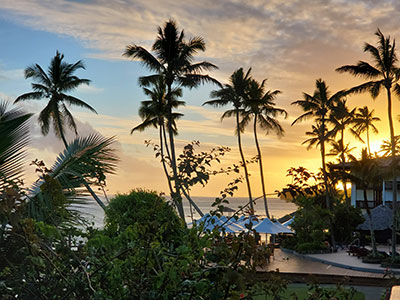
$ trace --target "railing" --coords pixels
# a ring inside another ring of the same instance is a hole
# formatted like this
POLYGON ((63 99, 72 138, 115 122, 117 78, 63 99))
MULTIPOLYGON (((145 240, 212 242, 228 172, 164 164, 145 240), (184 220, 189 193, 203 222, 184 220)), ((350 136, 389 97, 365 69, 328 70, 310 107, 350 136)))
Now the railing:
MULTIPOLYGON (((365 201, 363 200, 356 200, 356 207, 359 208, 363 209, 366 208, 365 201)), ((373 208, 377 206, 376 205, 375 201, 367 201, 368 205, 369 208, 373 208)))

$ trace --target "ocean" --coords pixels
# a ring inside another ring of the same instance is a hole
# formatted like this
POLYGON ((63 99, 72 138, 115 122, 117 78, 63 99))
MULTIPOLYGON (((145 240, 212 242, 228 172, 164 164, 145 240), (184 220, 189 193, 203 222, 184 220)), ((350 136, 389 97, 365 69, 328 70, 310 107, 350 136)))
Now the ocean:
MULTIPOLYGON (((270 216, 274 218, 279 218, 296 210, 296 205, 294 204, 278 198, 267 198, 270 216)), ((94 226, 98 228, 103 227, 104 213, 101 208, 94 200, 90 199, 85 207, 79 209, 86 217, 89 222, 93 222, 94 226)), ((204 214, 216 209, 211 206, 215 199, 211 197, 198 197, 194 196, 192 198, 204 214)), ((224 206, 237 210, 239 206, 243 206, 247 204, 249 198, 241 197, 236 197, 232 198, 228 198, 229 203, 224 206)), ((255 202, 255 211, 256 215, 264 216, 265 214, 263 199, 260 199, 255 202)), ((186 222, 191 222, 190 207, 188 201, 183 200, 186 222)), ((193 208, 194 218, 195 220, 200 218, 200 216, 193 208)), ((99 197, 104 201, 106 200, 102 197, 99 197)), ((111 200, 113 196, 109 196, 111 200)))

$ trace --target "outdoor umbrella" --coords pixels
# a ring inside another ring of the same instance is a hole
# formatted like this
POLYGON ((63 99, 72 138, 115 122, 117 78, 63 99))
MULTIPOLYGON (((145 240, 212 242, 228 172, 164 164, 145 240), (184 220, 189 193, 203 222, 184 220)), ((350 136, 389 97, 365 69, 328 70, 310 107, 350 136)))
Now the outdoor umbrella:
POLYGON ((277 234, 282 232, 282 228, 279 227, 274 224, 270 219, 266 218, 265 219, 258 223, 253 229, 259 233, 276 234, 277 234))
POLYGON ((282 224, 278 222, 274 222, 276 223, 272 223, 277 227, 281 229, 279 230, 283 230, 279 233, 295 233, 292 230, 282 224))

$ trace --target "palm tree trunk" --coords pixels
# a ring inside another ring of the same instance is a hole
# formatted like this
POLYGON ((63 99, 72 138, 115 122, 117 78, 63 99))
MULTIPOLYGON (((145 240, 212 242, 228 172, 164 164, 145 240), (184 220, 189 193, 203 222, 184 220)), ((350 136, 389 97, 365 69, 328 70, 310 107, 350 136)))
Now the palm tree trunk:
POLYGON ((373 257, 377 257, 377 252, 376 241, 373 227, 372 220, 371 212, 369 208, 367 197, 367 190, 365 186, 363 191, 364 199, 364 203, 370 223, 370 228, 371 242, 373 257))
POLYGON ((371 157, 370 145, 369 134, 369 129, 367 125, 367 131, 366 129, 367 137, 367 141, 368 153, 370 159, 371 157))
MULTIPOLYGON (((194 207, 198 214, 202 217, 205 215, 203 213, 197 205, 192 199, 183 186, 181 186, 181 190, 190 204, 190 205, 194 207)), ((171 162, 170 154, 167 141, 165 127, 163 123, 160 127, 162 131, 162 133, 160 132, 160 144, 162 144, 162 138, 163 139, 164 139, 165 148, 167 152, 167 154, 171 162), (162 134, 164 138, 161 137, 161 136, 162 134)), ((166 167, 165 160, 163 160, 164 168, 164 170, 167 176, 170 190, 172 197, 173 191, 173 190, 171 182, 171 178, 168 173, 166 167)), ((164 157, 163 153, 161 157, 164 157)), ((162 146, 161 149, 163 149, 162 146)))
MULTIPOLYGON (((330 202, 329 187, 326 169, 325 156, 325 135, 321 141, 321 148, 322 168, 324 181, 326 197, 326 204, 327 210, 331 211, 330 202)), ((329 228, 331 236, 331 241, 332 247, 335 247, 335 241, 333 229, 332 220, 330 216, 329 217, 329 228)), ((325 129, 325 125, 323 121, 322 125, 325 129)), ((323 130, 324 135, 325 134, 325 130, 323 130)))
POLYGON ((187 184, 185 187, 181 186, 181 188, 182 192, 191 205, 192 205, 201 217, 205 216, 204 215, 204 214, 197 205, 192 199, 188 192, 189 190, 187 186, 187 184), (185 189, 186 186, 187 192, 185 189))
POLYGON ((250 208, 252 212, 250 213, 253 214, 254 214, 254 207, 252 197, 250 184, 248 171, 242 148, 241 137, 239 125, 240 124, 239 119, 239 112, 237 108, 236 113, 236 123, 237 129, 238 143, 239 151, 241 156, 243 167, 245 172, 245 176, 247 187, 249 198, 250 208))
MULTIPOLYGON (((68 143, 65 137, 62 123, 59 114, 55 114, 55 116, 58 126, 59 132, 58 132, 65 146, 66 149, 68 145, 68 143)), ((56 128, 55 129, 56 131, 56 128)))
POLYGON ((168 147, 167 136, 165 129, 165 125, 163 124, 162 128, 163 132, 164 142, 165 148, 167 153, 166 153, 169 160, 171 159, 170 152, 168 147))
POLYGON ((257 114, 255 114, 254 117, 254 131, 253 129, 254 134, 255 142, 257 150, 259 162, 260 172, 261 183, 263 195, 265 211, 267 217, 270 218, 268 207, 267 199, 266 197, 265 184, 263 170, 262 160, 262 156, 258 140, 257 133, 257 114))
MULTIPOLYGON (((173 194, 173 188, 171 183, 171 179, 168 172, 166 165, 164 151, 163 135, 163 131, 164 123, 163 125, 160 121, 159 128, 160 147, 161 159, 162 163, 165 175, 166 175, 167 180, 169 189, 171 194, 173 194)), ((167 145, 164 146, 167 147, 167 145)), ((165 133, 165 130, 164 131, 165 133)))
POLYGON ((395 158, 396 160, 395 153, 395 137, 392 116, 392 105, 390 88, 386 87, 387 91, 388 105, 388 116, 390 129, 392 154, 392 191, 393 195, 392 200, 393 218, 392 231, 392 260, 394 260, 396 256, 396 252, 397 236, 396 237, 397 229, 397 180, 396 171, 395 158))
POLYGON ((86 179, 82 178, 83 183, 86 188, 95 200, 104 211, 105 209, 106 208, 104 204, 99 198, 97 195, 85 180, 86 179))
MULTIPOLYGON (((341 156, 341 160, 343 174, 345 171, 345 156, 343 151, 344 149, 344 129, 341 129, 341 140, 340 140, 342 151, 341 156)), ((346 205, 348 207, 351 205, 347 190, 347 185, 346 187, 347 182, 346 178, 343 178, 342 180, 344 192, 346 205)))
POLYGON ((170 145, 171 157, 171 167, 173 171, 173 175, 175 186, 175 193, 171 195, 175 202, 180 216, 184 221, 185 219, 183 207, 180 191, 181 190, 180 183, 178 178, 175 152, 174 135, 172 126, 173 122, 172 116, 171 97, 171 84, 167 84, 167 102, 169 106, 168 119, 168 129, 170 145))

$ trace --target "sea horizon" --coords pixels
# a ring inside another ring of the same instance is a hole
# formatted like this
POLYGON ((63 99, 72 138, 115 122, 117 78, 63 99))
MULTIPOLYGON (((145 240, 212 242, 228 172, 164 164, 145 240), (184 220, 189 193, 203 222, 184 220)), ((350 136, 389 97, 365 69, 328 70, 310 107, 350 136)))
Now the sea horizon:
MULTIPOLYGON (((279 198, 273 197, 267 198, 269 213, 272 218, 280 218, 287 214, 294 212, 298 208, 295 204, 279 198)), ((84 207, 80 207, 79 210, 84 214, 86 219, 90 222, 93 222, 95 227, 102 227, 104 223, 104 211, 94 200, 88 197, 88 203, 84 207)), ((192 198, 204 215, 209 212, 216 209, 212 207, 212 203, 215 201, 215 197, 192 196, 192 198)), ((248 197, 233 197, 226 199, 230 202, 223 206, 236 210, 239 209, 239 206, 245 206, 248 202, 248 197)), ((265 211, 263 199, 262 198, 255 201, 254 206, 256 215, 265 216, 265 211)), ((187 200, 183 199, 183 204, 185 216, 185 221, 188 223, 192 221, 190 210, 190 206, 187 200)), ((193 219, 198 220, 201 216, 192 207, 193 213, 193 219)), ((106 204, 108 204, 104 196, 99 196, 102 201, 106 204)), ((110 200, 116 195, 108 195, 110 200)), ((170 201, 169 197, 164 197, 169 201, 170 201)), ((230 215, 233 213, 226 213, 226 215, 230 215)), ((242 212, 238 215, 244 214, 242 212)))

